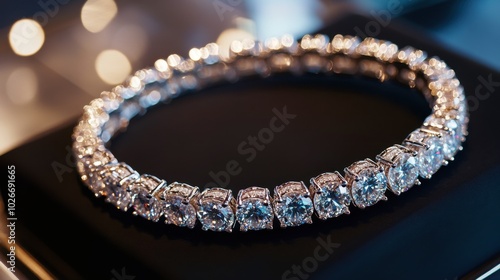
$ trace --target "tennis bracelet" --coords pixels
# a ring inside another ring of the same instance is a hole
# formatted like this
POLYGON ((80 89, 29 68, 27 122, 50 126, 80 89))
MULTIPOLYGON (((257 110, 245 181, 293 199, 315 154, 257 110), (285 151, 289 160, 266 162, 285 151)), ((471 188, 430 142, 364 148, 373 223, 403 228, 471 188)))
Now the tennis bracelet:
POLYGON ((155 62, 154 67, 139 70, 123 84, 103 93, 83 108, 83 114, 73 132, 73 150, 81 179, 97 197, 102 196, 116 207, 155 222, 163 219, 168 224, 193 228, 199 220, 203 230, 231 232, 237 222, 241 231, 272 229, 274 217, 278 218, 281 228, 312 223, 313 212, 320 219, 328 219, 349 213, 350 204, 359 208, 371 206, 382 200, 387 200, 385 193, 387 189, 398 195, 419 184, 419 177, 428 179, 442 166, 453 160, 456 153, 461 149, 467 133, 468 115, 463 89, 453 70, 437 57, 428 58, 425 52, 411 47, 400 48, 391 42, 370 38, 362 40, 356 37, 337 35, 331 40, 326 35, 306 35, 298 42, 289 35, 278 38, 271 38, 262 43, 251 40, 236 41, 231 44, 229 55, 222 55, 217 44, 211 43, 204 47, 190 49, 188 59, 175 54, 155 62), (421 91, 433 110, 421 126, 409 134, 401 144, 396 144, 384 150, 373 159, 359 160, 344 169, 344 175, 338 172, 324 173, 312 178, 309 187, 299 181, 287 182, 275 187, 272 197, 269 189, 255 186, 240 190, 235 198, 229 188, 208 188, 200 192, 199 188, 180 182, 169 183, 152 175, 139 173, 126 164, 118 161, 106 147, 111 138, 128 126, 130 120, 156 104, 169 102, 183 93, 195 91, 217 83, 232 82, 248 76, 266 77, 279 72, 288 72, 299 75, 305 73, 362 75, 383 81, 394 80, 421 91))

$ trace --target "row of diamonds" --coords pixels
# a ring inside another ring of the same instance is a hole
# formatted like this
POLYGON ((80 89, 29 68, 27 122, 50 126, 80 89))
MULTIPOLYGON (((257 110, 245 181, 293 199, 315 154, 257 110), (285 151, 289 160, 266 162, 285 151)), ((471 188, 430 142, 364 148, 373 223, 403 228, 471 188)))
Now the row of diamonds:
POLYGON ((221 55, 218 45, 212 43, 202 48, 190 50, 187 60, 175 54, 155 62, 154 68, 137 71, 125 84, 103 94, 84 108, 84 113, 73 134, 73 149, 81 178, 97 196, 105 196, 107 201, 125 211, 131 207, 135 214, 156 222, 163 214, 166 223, 193 228, 198 219, 205 230, 230 231, 238 221, 241 231, 271 229, 275 215, 283 227, 311 223, 314 211, 321 220, 349 213, 349 204, 364 208, 386 199, 385 193, 387 189, 398 195, 419 184, 418 177, 429 178, 442 166, 453 160, 467 134, 468 115, 463 90, 453 71, 437 57, 429 58, 423 51, 407 47, 400 49, 390 42, 369 38, 361 40, 356 37, 337 35, 331 40, 325 35, 306 35, 298 43, 290 36, 269 39, 263 43, 247 40, 233 42, 228 56, 221 55), (220 188, 207 189, 200 193, 198 188, 181 183, 169 184, 151 175, 140 175, 126 164, 120 163, 104 146, 115 134, 127 127, 131 118, 161 101, 167 101, 184 91, 196 89, 221 80, 232 81, 244 76, 257 74, 263 76, 282 71, 299 73, 304 71, 361 74, 383 80, 392 78, 422 91, 431 103, 432 113, 425 121, 423 126, 410 134, 401 145, 395 145, 385 150, 376 157, 376 162, 369 159, 356 162, 345 169, 345 177, 338 173, 325 173, 311 179, 309 188, 302 182, 289 182, 276 187, 272 198, 267 188, 253 187, 240 191, 235 200, 231 191, 220 188))
POLYGON ((127 165, 116 161, 108 152, 104 151, 80 161, 86 169, 82 178, 97 196, 106 195, 106 200, 125 212, 132 205, 135 214, 156 222, 164 213, 166 223, 193 228, 198 218, 204 230, 223 231, 231 232, 237 220, 241 231, 267 229, 272 229, 275 214, 282 227, 297 226, 306 223, 312 223, 313 210, 320 219, 326 219, 349 213, 349 207, 351 203, 360 208, 371 206, 382 200, 387 200, 385 193, 387 189, 398 195, 408 190, 414 185, 420 184, 418 177, 429 178, 446 162, 443 150, 443 135, 436 131, 425 128, 416 130, 408 136, 403 145, 395 145, 388 148, 376 157, 377 162, 368 159, 356 162, 345 169, 345 179, 339 172, 322 174, 309 180, 311 184, 308 189, 303 182, 288 182, 275 188, 273 198, 267 188, 251 187, 240 191, 235 201, 230 190, 219 188, 207 189, 200 193, 198 188, 181 183, 174 183, 167 186, 165 181, 150 175, 140 175, 127 165), (95 162, 91 167, 88 162, 95 162))

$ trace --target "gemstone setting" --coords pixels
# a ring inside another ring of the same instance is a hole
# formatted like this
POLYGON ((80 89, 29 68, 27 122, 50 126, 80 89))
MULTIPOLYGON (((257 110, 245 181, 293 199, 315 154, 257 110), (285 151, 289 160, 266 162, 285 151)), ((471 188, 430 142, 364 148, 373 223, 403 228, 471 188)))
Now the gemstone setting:
POLYGON ((220 188, 210 188, 205 190, 199 195, 197 216, 202 225, 203 230, 221 231, 232 232, 232 229, 235 223, 235 214, 236 202, 232 195, 232 191, 220 188))
POLYGON ((347 182, 338 171, 334 173, 324 173, 311 179, 310 193, 313 195, 314 208, 318 217, 323 220, 326 219, 336 217, 342 214, 348 214, 350 213, 348 208, 351 202, 350 192, 347 188, 347 182))
POLYGON ((419 185, 418 176, 419 176, 418 169, 418 164, 417 153, 401 145, 395 145, 388 148, 378 155, 377 158, 379 165, 383 167, 388 181, 388 186, 391 191, 397 195, 407 191, 415 184, 419 185))
POLYGON ((82 180, 97 196, 101 196, 100 189, 94 189, 95 185, 91 184, 92 180, 92 177, 96 176, 95 171, 100 167, 109 163, 113 164, 118 162, 113 155, 109 151, 104 148, 99 148, 91 155, 84 156, 77 161, 77 168, 82 180))
POLYGON ((131 206, 133 209, 133 214, 140 216, 151 221, 156 222, 160 219, 162 212, 162 204, 159 199, 159 198, 154 195, 155 191, 162 188, 166 185, 166 182, 155 177, 151 175, 143 174, 139 179, 131 183, 130 185, 132 200, 131 206))
POLYGON ((113 204, 120 210, 127 211, 131 202, 131 196, 128 187, 129 183, 135 180, 139 177, 138 173, 125 163, 117 163, 115 164, 111 164, 105 165, 99 169, 98 174, 92 183, 93 185, 93 189, 98 190, 101 194, 106 196, 106 201, 113 204))
POLYGON ((424 129, 417 129, 409 135, 405 141, 406 146, 417 152, 419 171, 420 176, 429 180, 436 171, 444 164, 446 165, 447 163, 444 158, 443 145, 443 140, 440 133, 432 130, 424 129))
POLYGON ((163 211, 165 218, 165 224, 173 224, 177 226, 192 228, 196 225, 196 201, 199 194, 199 188, 182 183, 174 182, 167 187, 163 193, 163 211))
POLYGON ((387 200, 387 198, 384 194, 387 188, 387 179, 384 173, 383 168, 373 161, 369 159, 356 162, 344 169, 346 174, 346 178, 348 182, 348 186, 350 187, 351 196, 355 205, 360 208, 364 208, 375 204, 381 200, 387 200))
POLYGON ((267 188, 255 187, 251 187, 239 191, 237 199, 236 219, 240 225, 240 230, 242 231, 268 229, 273 229, 273 224, 274 214, 271 203, 271 197, 267 188))
POLYGON ((454 155, 462 148, 461 144, 463 140, 463 133, 462 128, 458 119, 454 119, 443 117, 438 117, 431 115, 425 120, 424 124, 428 129, 434 130, 438 132, 442 132, 443 138, 443 152, 445 159, 450 160, 454 160, 454 155))
POLYGON ((313 205, 309 191, 303 182, 288 182, 278 186, 274 190, 274 208, 281 227, 296 226, 306 223, 312 223, 313 205))

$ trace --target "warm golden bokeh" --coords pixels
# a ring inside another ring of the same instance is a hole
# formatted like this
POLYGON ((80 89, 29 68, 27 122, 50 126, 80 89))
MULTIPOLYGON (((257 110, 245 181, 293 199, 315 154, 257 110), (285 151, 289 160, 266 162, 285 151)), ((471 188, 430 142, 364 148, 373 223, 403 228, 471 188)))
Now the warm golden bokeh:
POLYGON ((14 23, 10 30, 9 35, 9 40, 11 47, 16 54, 22 56, 28 56, 32 55, 36 53, 40 50, 44 43, 45 39, 45 35, 44 31, 42 27, 37 21, 30 19, 22 19, 14 23))
POLYGON ((132 69, 129 61, 127 57, 120 51, 111 49, 102 51, 97 57, 95 63, 95 68, 99 77, 105 82, 112 85, 120 83, 124 81, 126 77, 130 74, 132 69))
POLYGON ((97 33, 103 30, 112 20, 116 15, 118 10, 116 3, 112 0, 87 0, 83 6, 81 12, 81 18, 83 26, 89 31, 93 33, 97 33))
POLYGON ((17 105, 21 105, 26 104, 32 101, 36 96, 38 92, 38 81, 37 77, 35 73, 32 69, 25 67, 21 67, 14 70, 9 76, 5 85, 6 93, 9 98, 11 102, 17 105))

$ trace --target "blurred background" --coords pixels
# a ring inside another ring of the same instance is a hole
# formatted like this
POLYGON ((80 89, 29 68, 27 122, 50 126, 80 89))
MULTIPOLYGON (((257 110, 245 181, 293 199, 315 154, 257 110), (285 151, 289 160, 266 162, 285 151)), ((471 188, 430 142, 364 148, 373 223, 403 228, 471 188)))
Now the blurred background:
POLYGON ((357 0, 353 1, 301 0, 186 0, 182 1, 80 0, 18 0, 3 2, 0 17, 0 155, 38 136, 74 120, 80 113, 82 107, 101 92, 121 82, 136 69, 152 65, 156 59, 174 53, 187 57, 190 47, 199 47, 213 41, 226 46, 233 40, 249 37, 259 39, 289 33, 299 37, 305 33, 312 32, 349 13, 367 14, 378 22, 371 29, 353 30, 353 34, 369 34, 385 26, 394 19, 416 27, 451 50, 500 71, 500 21, 497 16, 500 11, 500 1, 490 0, 425 0, 357 0))

